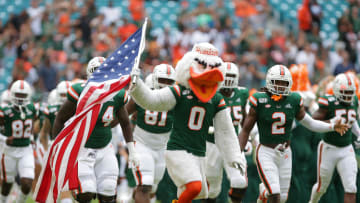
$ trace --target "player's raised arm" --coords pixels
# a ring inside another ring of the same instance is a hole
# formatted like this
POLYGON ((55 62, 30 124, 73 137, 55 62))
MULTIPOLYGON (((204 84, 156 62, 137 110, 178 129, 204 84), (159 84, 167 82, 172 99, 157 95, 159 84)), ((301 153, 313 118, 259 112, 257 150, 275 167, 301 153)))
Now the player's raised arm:
POLYGON ((348 129, 348 128, 347 124, 342 124, 340 119, 338 122, 334 123, 329 123, 331 124, 318 120, 316 120, 314 119, 305 112, 305 108, 302 106, 298 112, 296 116, 296 119, 305 127, 312 131, 322 133, 333 131, 335 131, 341 134, 344 134, 348 129))
POLYGON ((247 144, 250 133, 255 124, 257 120, 257 117, 255 109, 252 106, 249 111, 249 112, 246 117, 241 131, 239 135, 239 139, 241 151, 243 151, 245 148, 246 144, 247 144))

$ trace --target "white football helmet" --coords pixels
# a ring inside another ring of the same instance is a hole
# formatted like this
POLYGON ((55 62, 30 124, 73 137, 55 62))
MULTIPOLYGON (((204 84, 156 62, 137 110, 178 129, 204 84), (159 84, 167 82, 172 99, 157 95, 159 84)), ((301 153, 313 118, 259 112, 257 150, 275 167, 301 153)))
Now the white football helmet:
POLYGON ((334 81, 333 85, 333 89, 335 97, 340 101, 346 103, 351 103, 353 100, 355 95, 356 89, 355 84, 353 80, 349 75, 345 74, 342 73, 342 74, 337 75, 334 81))
POLYGON ((26 81, 22 80, 18 80, 12 84, 10 90, 10 99, 12 104, 16 106, 23 107, 30 103, 30 99, 32 94, 32 89, 31 87, 26 81))
POLYGON ((71 87, 71 82, 67 81, 63 81, 59 83, 56 88, 56 95, 58 103, 63 104, 67 99, 67 95, 66 97, 68 89, 71 87))
POLYGON ((224 73, 224 81, 221 88, 228 88, 230 89, 235 88, 238 86, 239 74, 239 70, 237 66, 233 63, 227 62, 225 63, 223 63, 224 73))
POLYGON ((282 65, 273 65, 268 71, 266 77, 266 87, 269 92, 275 95, 282 95, 286 96, 290 94, 291 89, 292 85, 292 77, 290 72, 286 66, 282 65), (278 80, 279 81, 283 81, 286 83, 282 84, 279 84, 278 80))
POLYGON ((152 78, 153 74, 154 73, 150 73, 145 79, 145 85, 146 85, 150 88, 154 88, 153 85, 153 76, 152 78))
POLYGON ((10 104, 11 104, 10 93, 10 91, 8 90, 6 90, 2 92, 1 96, 0 100, 1 98, 1 103, 5 105, 10 104))
POLYGON ((106 58, 99 56, 92 58, 88 63, 86 71, 88 79, 92 74, 106 59, 106 58))
POLYGON ((48 99, 47 103, 50 105, 54 105, 58 103, 58 101, 56 89, 54 89, 49 93, 48 98, 48 99))
POLYGON ((154 67, 152 79, 153 79, 153 86, 155 89, 159 89, 170 85, 174 84, 175 80, 175 72, 174 68, 170 65, 166 64, 161 64, 154 67))

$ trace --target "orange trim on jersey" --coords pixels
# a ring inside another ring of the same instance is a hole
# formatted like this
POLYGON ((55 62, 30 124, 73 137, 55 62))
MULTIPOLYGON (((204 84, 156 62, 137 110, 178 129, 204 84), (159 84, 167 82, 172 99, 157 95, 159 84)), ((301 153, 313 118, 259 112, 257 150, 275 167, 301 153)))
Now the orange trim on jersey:
POLYGON ((128 101, 128 93, 129 92, 125 91, 124 98, 124 103, 125 105, 128 101))
POLYGON ((74 87, 70 87, 68 91, 68 92, 70 95, 71 96, 76 100, 78 100, 79 96, 73 88, 74 87))
POLYGON ((5 161, 4 160, 5 154, 2 154, 1 165, 2 163, 2 169, 3 179, 6 183, 7 181, 6 174, 5 161))
POLYGON ((262 181, 269 192, 271 194, 272 194, 272 190, 269 183, 268 182, 264 173, 261 166, 260 162, 258 158, 258 154, 261 144, 259 144, 257 149, 256 152, 256 163, 259 174, 259 176, 262 181))
POLYGON ((250 95, 249 100, 254 106, 257 106, 257 99, 255 97, 251 96, 250 95))
POLYGON ((142 175, 140 169, 139 171, 139 167, 137 167, 137 169, 135 173, 136 175, 137 181, 138 179, 138 184, 141 185, 142 185, 142 175))
POLYGON ((181 96, 180 93, 180 87, 178 85, 174 85, 173 87, 175 91, 179 97, 181 96))
POLYGON ((222 107, 226 105, 225 101, 223 100, 225 99, 221 99, 218 105, 218 107, 222 107))
POLYGON ((327 100, 323 98, 319 98, 318 101, 318 103, 328 106, 328 101, 327 100))
POLYGON ((318 181, 318 187, 316 191, 319 192, 321 187, 321 181, 320 172, 320 168, 321 164, 322 156, 323 143, 322 142, 319 150, 318 166, 318 171, 317 175, 318 181))
POLYGON ((0 117, 4 117, 4 113, 1 109, 0 112, 0 117))

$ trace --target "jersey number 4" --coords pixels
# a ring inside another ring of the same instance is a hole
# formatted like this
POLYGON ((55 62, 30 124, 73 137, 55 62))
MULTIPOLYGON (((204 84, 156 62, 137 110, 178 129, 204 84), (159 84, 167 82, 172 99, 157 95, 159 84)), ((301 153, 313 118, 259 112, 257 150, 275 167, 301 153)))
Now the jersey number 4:
POLYGON ((144 120, 147 125, 152 125, 152 126, 156 125, 162 127, 166 125, 167 113, 168 112, 159 112, 147 110, 145 112, 144 120), (158 121, 158 117, 159 113, 161 114, 160 118, 158 121))
POLYGON ((32 124, 32 119, 27 119, 24 121, 20 120, 16 120, 12 122, 12 136, 16 138, 29 138, 31 136, 32 124))

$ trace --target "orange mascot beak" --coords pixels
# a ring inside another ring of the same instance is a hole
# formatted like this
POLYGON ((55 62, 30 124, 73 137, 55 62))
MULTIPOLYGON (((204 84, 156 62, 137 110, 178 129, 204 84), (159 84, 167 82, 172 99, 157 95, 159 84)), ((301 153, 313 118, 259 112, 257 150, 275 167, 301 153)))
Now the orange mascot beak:
POLYGON ((195 72, 193 67, 190 67, 190 78, 188 81, 190 86, 192 90, 196 96, 200 101, 205 103, 207 102, 215 95, 218 88, 218 83, 223 81, 224 77, 221 71, 217 68, 212 69, 205 71, 201 73, 197 73, 195 72))

